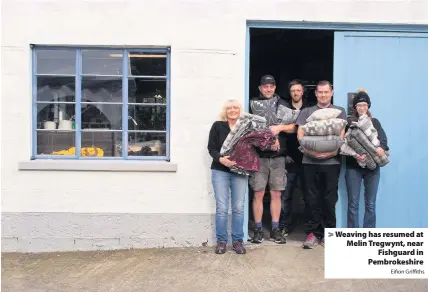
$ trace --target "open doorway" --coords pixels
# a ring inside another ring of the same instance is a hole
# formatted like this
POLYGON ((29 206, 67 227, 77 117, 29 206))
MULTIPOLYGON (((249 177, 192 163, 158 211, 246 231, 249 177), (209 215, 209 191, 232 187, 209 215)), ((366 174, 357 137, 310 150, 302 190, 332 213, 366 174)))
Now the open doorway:
MULTIPOLYGON (((250 28, 250 47, 249 88, 250 98, 259 94, 258 87, 261 77, 266 74, 273 75, 276 81, 276 93, 286 100, 290 100, 288 84, 293 79, 301 79, 306 86, 304 97, 309 104, 316 104, 316 98, 314 92, 316 83, 321 80, 328 80, 334 84, 333 75, 334 40, 334 30, 282 29, 250 28)), ((302 240, 304 231, 304 202, 302 196, 300 181, 293 193, 292 205, 293 215, 296 220, 293 232, 289 234, 289 239, 302 240)), ((265 240, 269 239, 271 227, 270 202, 269 190, 267 188, 264 200, 263 225, 265 240)), ((249 220, 248 229, 249 238, 252 237, 255 225, 252 208, 253 191, 249 186, 249 220)))

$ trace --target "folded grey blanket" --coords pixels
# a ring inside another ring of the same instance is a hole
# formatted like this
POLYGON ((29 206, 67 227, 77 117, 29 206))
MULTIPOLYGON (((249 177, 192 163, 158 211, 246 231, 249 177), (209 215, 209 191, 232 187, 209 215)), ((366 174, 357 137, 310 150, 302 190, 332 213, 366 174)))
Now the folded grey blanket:
POLYGON ((269 99, 263 100, 254 100, 250 102, 251 109, 253 113, 259 116, 265 117, 268 125, 283 124, 288 124, 295 123, 300 113, 300 110, 294 110, 287 107, 281 104, 278 104, 280 97, 276 96, 269 99))
POLYGON ((333 119, 321 120, 316 120, 309 122, 302 126, 303 131, 306 136, 322 136, 333 135, 340 136, 340 135, 347 124, 347 121, 337 118, 331 118, 333 119))
POLYGON ((374 146, 378 147, 380 145, 380 141, 378 139, 378 133, 376 129, 375 129, 373 125, 372 120, 367 114, 363 114, 365 115, 361 115, 358 119, 358 122, 353 122, 352 125, 356 126, 367 136, 374 146))
POLYGON ((288 124, 295 123, 300 113, 300 110, 294 110, 289 108, 285 106, 280 104, 281 105, 278 105, 277 113, 276 114, 278 121, 279 124, 283 124, 287 125, 288 124))
POLYGON ((272 98, 264 100, 254 100, 250 101, 250 105, 251 109, 254 114, 265 118, 268 126, 273 125, 278 123, 278 119, 276 115, 277 111, 277 106, 279 101, 279 97, 277 96, 272 97, 272 98))
POLYGON ((348 141, 349 146, 356 151, 357 154, 362 155, 366 155, 365 161, 361 161, 357 159, 358 164, 363 168, 367 168, 371 170, 375 169, 377 165, 376 164, 372 157, 364 147, 354 138, 350 138, 348 141))
POLYGON ((344 139, 345 143, 341 146, 340 150, 340 154, 348 156, 353 156, 354 158, 357 154, 354 149, 351 148, 348 144, 349 141, 351 137, 350 136, 350 130, 348 130, 345 134, 344 139))
POLYGON ((389 159, 388 158, 387 153, 381 156, 377 155, 376 150, 377 148, 362 131, 358 128, 355 127, 351 129, 351 134, 350 132, 351 137, 356 139, 367 151, 371 156, 378 166, 382 167, 389 163, 389 159))
POLYGON ((229 156, 233 152, 234 148, 241 138, 250 133, 255 132, 262 131, 268 129, 266 119, 257 115, 250 114, 245 112, 243 115, 239 117, 234 128, 230 132, 226 138, 224 142, 220 151, 220 154, 224 156, 229 156))
POLYGON ((333 135, 329 135, 325 136, 305 136, 299 140, 300 146, 307 150, 308 150, 320 153, 324 153, 328 152, 337 151, 341 146, 344 142, 339 136, 333 135))

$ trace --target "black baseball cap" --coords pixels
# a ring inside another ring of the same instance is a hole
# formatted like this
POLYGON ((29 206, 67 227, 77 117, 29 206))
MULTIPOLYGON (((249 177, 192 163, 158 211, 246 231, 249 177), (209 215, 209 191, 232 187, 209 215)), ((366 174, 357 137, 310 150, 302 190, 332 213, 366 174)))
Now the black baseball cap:
POLYGON ((275 85, 276 83, 276 82, 273 76, 271 75, 265 75, 261 77, 260 85, 271 84, 275 85))

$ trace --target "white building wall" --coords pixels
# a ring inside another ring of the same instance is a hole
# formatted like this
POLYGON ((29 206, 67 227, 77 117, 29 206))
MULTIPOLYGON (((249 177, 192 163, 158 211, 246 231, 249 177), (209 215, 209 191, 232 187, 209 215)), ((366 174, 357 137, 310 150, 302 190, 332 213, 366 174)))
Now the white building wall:
POLYGON ((215 208, 210 181, 210 159, 206 148, 209 129, 226 97, 236 97, 244 102, 245 49, 246 20, 305 21, 428 24, 428 1, 395 1, 391 0, 365 1, 338 0, 334 1, 243 1, 231 0, 209 1, 134 0, 124 1, 28 1, 3 0, 2 27, 2 171, 2 251, 35 251, 183 245, 199 245, 203 242, 213 243, 214 233, 213 215, 215 208), (29 44, 62 45, 171 46, 171 163, 179 165, 176 173, 126 172, 62 172, 18 171, 18 162, 29 160, 31 149, 31 61, 29 44))

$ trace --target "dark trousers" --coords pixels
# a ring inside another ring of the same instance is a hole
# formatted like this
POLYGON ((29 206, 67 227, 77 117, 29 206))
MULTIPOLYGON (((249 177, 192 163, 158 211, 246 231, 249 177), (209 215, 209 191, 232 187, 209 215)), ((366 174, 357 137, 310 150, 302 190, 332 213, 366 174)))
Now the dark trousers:
POLYGON ((338 198, 338 183, 340 171, 340 165, 303 164, 304 179, 306 188, 305 195, 306 213, 306 220, 305 225, 307 234, 314 233, 318 238, 322 239, 324 236, 324 228, 336 228, 336 211, 335 209, 338 198))
POLYGON ((292 211, 293 203, 293 194, 296 187, 300 179, 300 181, 302 188, 302 194, 304 191, 303 169, 301 164, 299 165, 294 163, 291 165, 287 166, 287 184, 285 190, 281 193, 282 200, 282 204, 280 220, 279 224, 281 229, 285 228, 289 231, 292 231, 296 225, 295 219, 293 215, 293 209, 292 211))
POLYGON ((372 170, 360 168, 348 168, 346 171, 345 178, 347 187, 348 201, 347 228, 360 228, 359 215, 360 192, 362 181, 364 184, 364 201, 365 209, 363 223, 363 228, 376 228, 376 200, 380 176, 380 169, 378 166, 376 169, 372 170))

